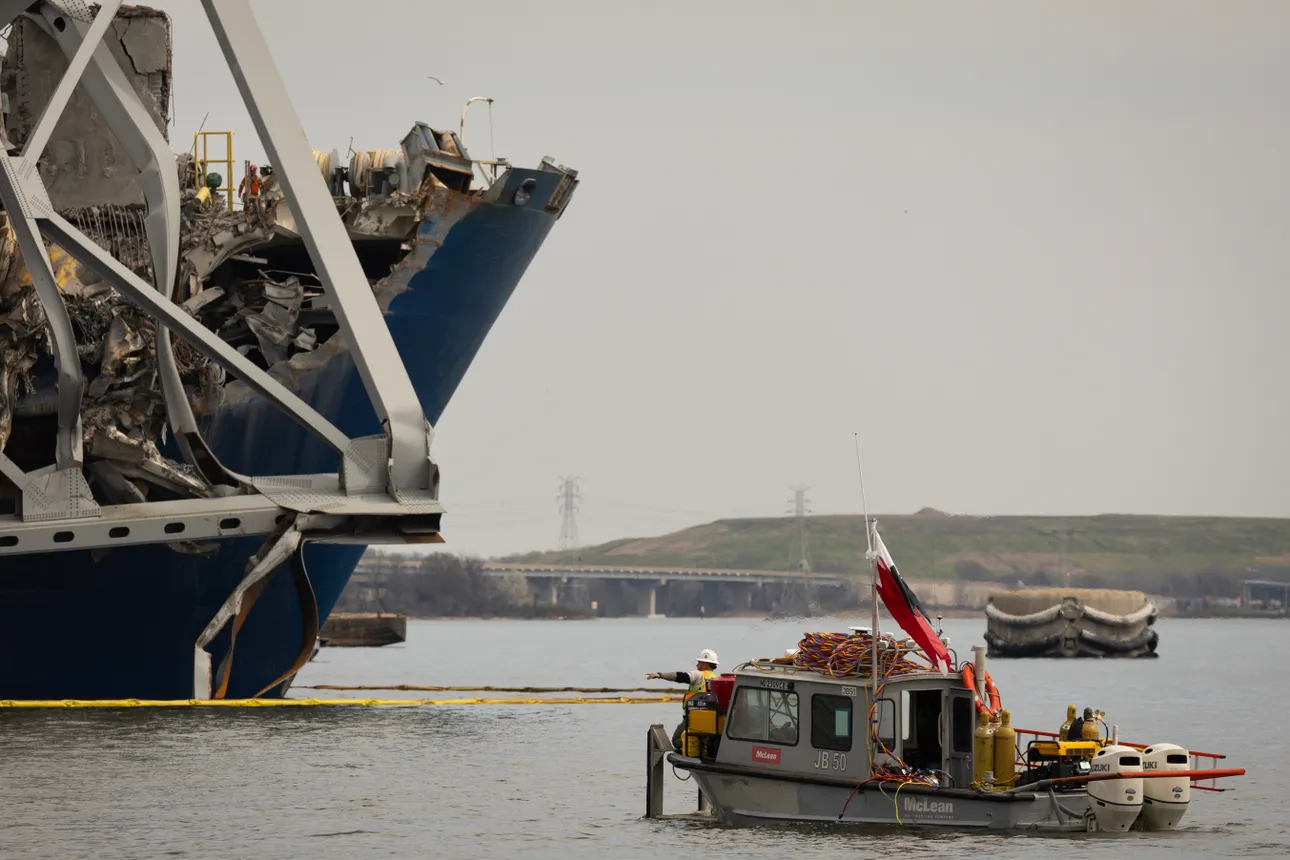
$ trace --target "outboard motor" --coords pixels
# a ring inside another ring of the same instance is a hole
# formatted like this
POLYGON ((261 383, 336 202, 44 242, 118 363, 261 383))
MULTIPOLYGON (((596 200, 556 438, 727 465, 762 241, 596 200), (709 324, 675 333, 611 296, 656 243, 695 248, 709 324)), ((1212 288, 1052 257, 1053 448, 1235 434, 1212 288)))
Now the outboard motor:
MULTIPOLYGON (((1191 780, 1186 776, 1144 779, 1142 818, 1144 829, 1151 831, 1174 830, 1186 813, 1189 804, 1191 780)), ((1175 744, 1162 743, 1149 746, 1142 754, 1142 764, 1144 773, 1159 771, 1185 771, 1189 769, 1190 756, 1187 750, 1175 744)))
MULTIPOLYGON (((1107 779, 1088 783, 1088 792, 1098 831, 1125 832, 1133 826, 1143 808, 1143 779, 1139 776, 1107 779)), ((1139 774, 1142 770, 1142 757, 1140 752, 1133 748, 1117 744, 1102 747, 1091 760, 1090 772, 1094 777, 1109 774, 1139 774)))

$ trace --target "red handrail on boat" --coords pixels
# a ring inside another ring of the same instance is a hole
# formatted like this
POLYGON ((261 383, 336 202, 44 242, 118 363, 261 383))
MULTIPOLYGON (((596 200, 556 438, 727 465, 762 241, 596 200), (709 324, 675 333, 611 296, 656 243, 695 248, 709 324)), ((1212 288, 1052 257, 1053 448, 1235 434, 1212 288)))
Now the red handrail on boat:
POLYGON ((1104 773, 1054 778, 1047 781, 1053 784, 1076 784, 1115 779, 1158 778, 1172 778, 1188 776, 1193 782, 1198 779, 1211 779, 1244 775, 1245 768, 1229 768, 1223 769, 1179 770, 1170 771, 1124 772, 1104 773))
MULTIPOLYGON (((1060 739, 1061 735, 1059 733, 1040 730, 1034 730, 1015 728, 1016 735, 1026 734, 1041 737, 1060 739)), ((1226 758, 1226 754, 1221 754, 1188 750, 1189 756, 1200 758, 1206 758, 1217 760, 1226 758)), ((1123 741, 1118 741, 1119 744, 1141 750, 1147 749, 1149 745, 1140 744, 1123 741)))
MULTIPOLYGON (((1162 771, 1159 776, 1192 774, 1193 788, 1208 791, 1221 792, 1226 790, 1213 784, 1214 779, 1229 776, 1244 775, 1244 769, 1216 769, 1211 767, 1206 769, 1197 769, 1186 771, 1162 771), (1201 785, 1195 781, 1199 779, 1211 779, 1210 785, 1201 785)), ((1025 735, 1041 738, 1061 739, 1060 733, 1041 730, 1035 730, 1015 728, 1018 748, 1021 748, 1020 736, 1025 735)), ((1200 759, 1207 759, 1210 764, 1217 764, 1218 761, 1226 758, 1226 754, 1188 750, 1188 754, 1193 760, 1193 764, 1198 764, 1200 759)), ((1125 741, 1118 741, 1121 745, 1140 750, 1146 750, 1149 746, 1125 741)), ((1070 777, 1062 779, 1073 780, 1088 780, 1088 777, 1070 777)), ((1118 778, 1132 778, 1130 775, 1118 778)))

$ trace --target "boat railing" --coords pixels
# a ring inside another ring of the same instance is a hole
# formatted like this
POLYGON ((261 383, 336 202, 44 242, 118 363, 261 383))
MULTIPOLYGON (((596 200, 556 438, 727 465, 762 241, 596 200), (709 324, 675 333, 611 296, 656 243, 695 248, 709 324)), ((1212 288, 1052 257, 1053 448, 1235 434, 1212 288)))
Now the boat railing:
MULTIPOLYGON (((1206 771, 1217 770, 1218 762, 1227 758, 1225 754, 1207 752, 1187 749, 1190 758, 1189 770, 1198 771, 1206 771)), ((1048 731, 1015 728, 1017 750, 1027 749, 1033 741, 1028 741, 1023 744, 1022 737, 1026 736, 1036 739, 1061 740, 1060 733, 1048 731)), ((1191 787, 1205 791, 1222 792, 1227 790, 1216 785, 1215 778, 1210 778, 1207 784, 1193 782, 1191 787)), ((1146 750, 1149 745, 1117 740, 1118 744, 1140 750, 1146 750)), ((1110 743, 1112 738, 1099 738, 1102 743, 1110 743)), ((1019 760, 1017 764, 1024 767, 1027 763, 1019 760)))
MULTIPOLYGON (((790 674, 816 675, 828 678, 867 681, 872 677, 869 671, 858 671, 846 673, 833 673, 795 664, 784 660, 784 658, 763 658, 743 662, 735 666, 733 671, 748 670, 770 673, 779 672, 790 674)), ((917 671, 894 675, 890 674, 880 677, 880 684, 898 677, 907 677, 911 675, 933 675, 940 677, 941 673, 935 669, 919 667, 917 671)))

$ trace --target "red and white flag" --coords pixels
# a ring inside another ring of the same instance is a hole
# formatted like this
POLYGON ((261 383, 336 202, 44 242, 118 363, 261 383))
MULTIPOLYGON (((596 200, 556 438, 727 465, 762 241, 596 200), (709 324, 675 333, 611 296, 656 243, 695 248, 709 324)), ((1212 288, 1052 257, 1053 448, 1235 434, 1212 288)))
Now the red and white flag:
POLYGON ((902 578, 890 554, 875 527, 873 531, 874 550, 871 554, 878 573, 878 593, 888 611, 899 625, 922 649, 935 666, 944 674, 948 674, 953 668, 948 649, 936 632, 917 598, 902 578))

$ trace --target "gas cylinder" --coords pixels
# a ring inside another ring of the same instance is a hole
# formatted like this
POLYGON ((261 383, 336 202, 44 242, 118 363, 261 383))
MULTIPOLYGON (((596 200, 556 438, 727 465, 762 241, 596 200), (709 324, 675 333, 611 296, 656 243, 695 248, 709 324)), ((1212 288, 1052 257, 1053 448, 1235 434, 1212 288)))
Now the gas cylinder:
POLYGON ((1091 709, 1086 707, 1082 731, 1082 740, 1090 741, 1096 741, 1100 740, 1100 734, 1098 726, 1091 709))
POLYGON ((973 768, 973 779, 977 782, 983 782, 987 773, 993 770, 994 764, 994 730, 990 727, 988 714, 984 711, 978 711, 978 725, 975 730, 974 735, 973 768))
POLYGON ((1076 704, 1070 704, 1068 707, 1066 720, 1059 730, 1059 741, 1067 741, 1070 727, 1076 718, 1077 708, 1076 704))
POLYGON ((1015 766, 1016 754, 1015 747, 1016 733, 1010 724, 1010 710, 1002 709, 1000 716, 1000 726, 994 731, 994 744, 993 765, 995 785, 1010 788, 1015 778, 1015 766))

